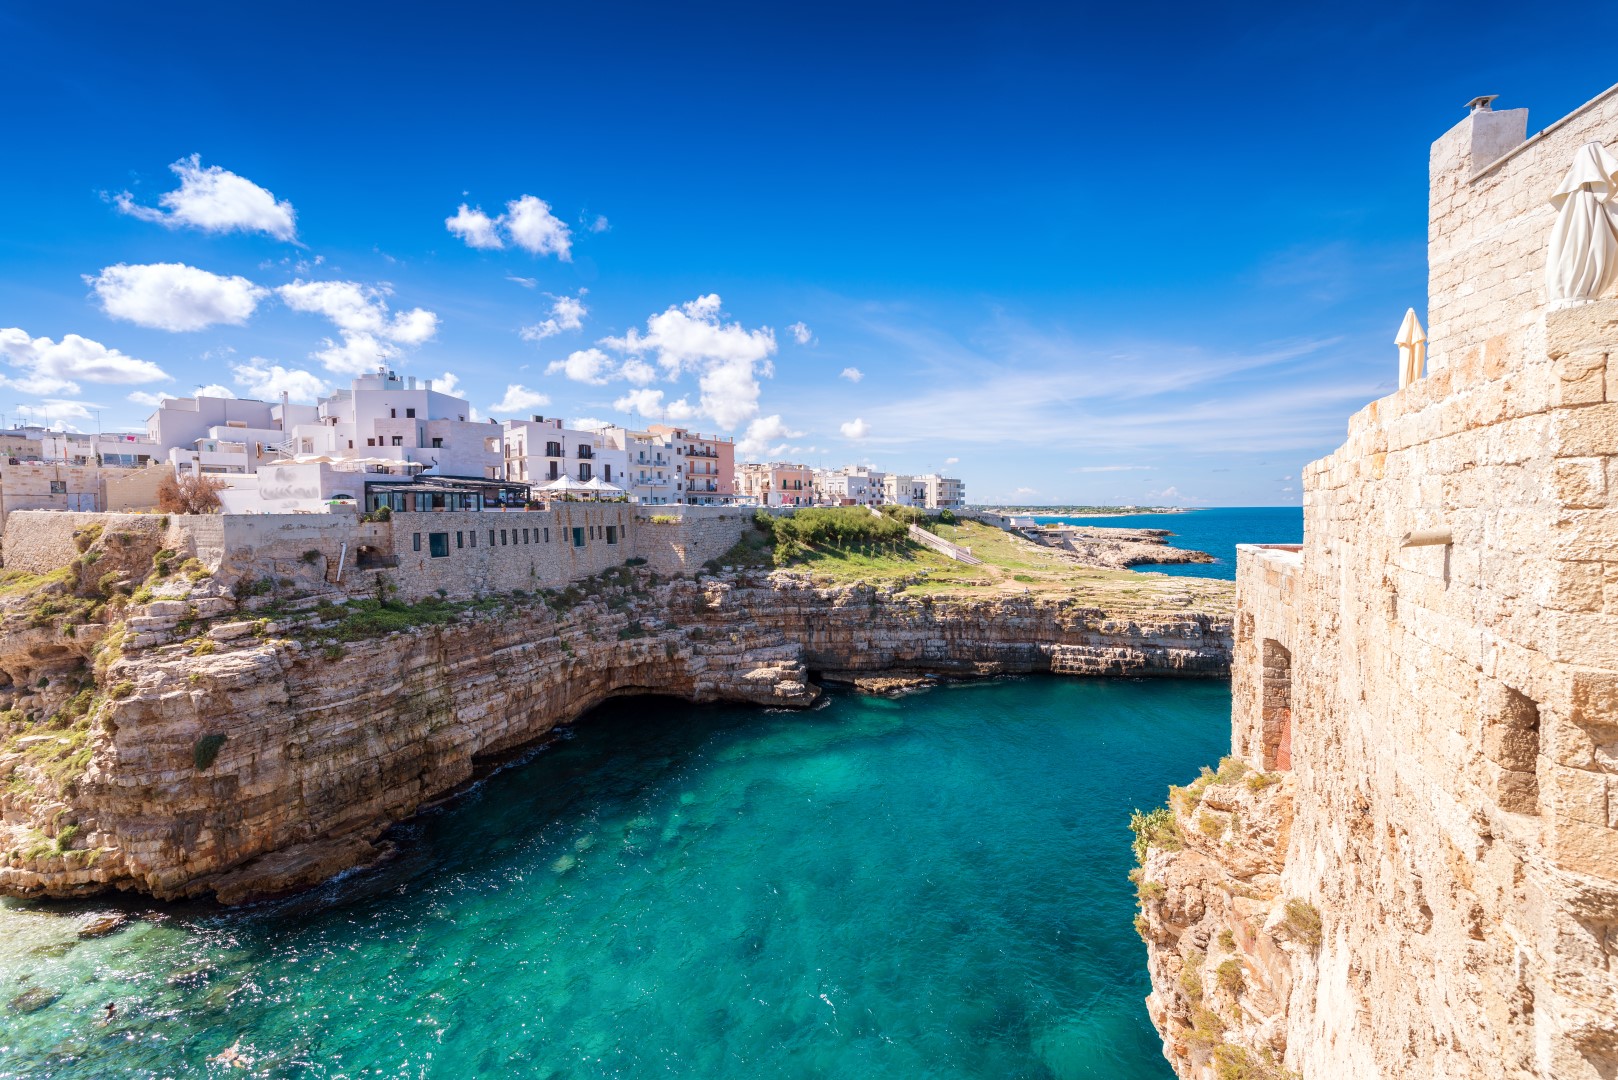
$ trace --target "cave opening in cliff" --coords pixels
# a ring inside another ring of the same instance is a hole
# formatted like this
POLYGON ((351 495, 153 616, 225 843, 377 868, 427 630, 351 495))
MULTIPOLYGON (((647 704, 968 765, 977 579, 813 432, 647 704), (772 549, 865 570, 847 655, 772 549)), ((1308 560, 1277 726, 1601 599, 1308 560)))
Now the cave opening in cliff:
POLYGON ((1263 672, 1262 726, 1263 764, 1266 770, 1287 770, 1291 768, 1292 715, 1291 698, 1291 655, 1289 650, 1274 639, 1264 639, 1262 652, 1263 672))

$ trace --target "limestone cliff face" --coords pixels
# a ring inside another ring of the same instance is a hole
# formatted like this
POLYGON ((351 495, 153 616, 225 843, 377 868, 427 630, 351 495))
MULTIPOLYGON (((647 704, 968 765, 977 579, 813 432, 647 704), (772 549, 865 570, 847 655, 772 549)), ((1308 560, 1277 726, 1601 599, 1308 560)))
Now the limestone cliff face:
POLYGON ((308 885, 383 855, 382 832, 472 778, 480 764, 530 743, 610 696, 645 693, 784 706, 812 704, 811 668, 986 674, 1051 670, 1100 674, 1224 675, 1229 665, 1228 619, 1192 612, 1123 620, 1074 604, 1013 597, 991 600, 912 599, 891 589, 817 589, 791 576, 660 581, 646 571, 616 576, 558 597, 501 599, 430 625, 338 643, 345 611, 311 596, 269 622, 250 620, 258 600, 239 601, 205 578, 182 595, 133 607, 110 649, 100 629, 80 628, 73 638, 50 626, 14 634, 8 629, 32 616, 12 612, 0 660, 10 683, 13 717, 33 715, 45 741, 20 746, 14 735, 0 765, 11 779, 0 798, 0 891, 13 895, 75 895, 120 887, 169 898, 212 894, 227 904, 308 885), (82 740, 74 755, 53 752, 54 740, 82 740))

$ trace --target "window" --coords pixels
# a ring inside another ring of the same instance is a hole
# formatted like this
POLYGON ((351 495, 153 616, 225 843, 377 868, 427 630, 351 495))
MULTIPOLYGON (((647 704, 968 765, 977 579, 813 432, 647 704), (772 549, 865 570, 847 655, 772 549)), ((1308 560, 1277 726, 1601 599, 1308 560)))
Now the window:
POLYGON ((608 463, 603 465, 604 473, 604 478, 606 482, 611 483, 613 478, 611 464, 608 463))
POLYGON ((397 418, 397 408, 390 408, 390 418, 397 418))
POLYGON ((418 552, 421 550, 421 533, 412 533, 412 550, 418 552))
POLYGON ((496 540, 495 530, 491 528, 489 531, 489 535, 488 542, 490 547, 495 546, 496 540))
POLYGON ((548 527, 543 529, 544 539, 546 543, 550 542, 549 531, 548 527))
POLYGON ((585 546, 585 529, 582 527, 573 527, 572 531, 573 535, 573 543, 575 547, 581 547, 585 546))
POLYGON ((578 467, 578 479, 581 481, 589 481, 592 476, 591 465, 587 462, 581 462, 578 467))
POLYGON ((67 489, 65 481, 57 480, 53 480, 49 482, 50 494, 65 494, 67 489))
POLYGON ((372 438, 368 438, 366 444, 369 447, 373 447, 376 445, 376 441, 374 437, 372 438))
POLYGON ((608 525, 606 528, 606 543, 614 546, 617 542, 617 527, 608 525))
POLYGON ((464 535, 463 531, 456 531, 456 546, 458 550, 464 547, 464 535))
POLYGON ((434 437, 430 440, 432 448, 443 448, 443 441, 442 437, 434 437))
POLYGON ((522 531, 522 541, 525 545, 529 543, 529 529, 525 528, 522 531))
POLYGON ((560 442, 551 441, 546 443, 546 457, 560 457, 564 456, 560 442))
POLYGON ((429 534, 429 540, 430 556, 434 558, 445 558, 449 556, 448 532, 435 532, 429 534))
POLYGON ((391 446, 399 447, 403 445, 403 437, 396 435, 391 437, 391 446))
POLYGON ((416 408, 406 408, 406 418, 416 418, 416 408))
POLYGON ((507 546, 507 530, 501 528, 500 533, 500 546, 507 546))
POLYGON ((470 547, 475 549, 477 546, 477 534, 476 530, 469 531, 470 547))

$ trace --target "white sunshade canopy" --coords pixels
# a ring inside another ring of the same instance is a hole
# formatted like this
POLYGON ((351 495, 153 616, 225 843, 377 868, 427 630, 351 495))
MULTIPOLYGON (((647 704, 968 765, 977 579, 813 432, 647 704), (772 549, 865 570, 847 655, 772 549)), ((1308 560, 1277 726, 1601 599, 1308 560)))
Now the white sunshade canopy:
POLYGON ((622 494, 624 489, 608 482, 599 477, 595 477, 588 481, 583 483, 582 487, 587 490, 598 493, 622 494))
POLYGON ((1571 168, 1549 201, 1558 213, 1550 237, 1547 262, 1547 299, 1553 303, 1594 299, 1609 288, 1618 277, 1618 160, 1599 142, 1591 140, 1576 150, 1571 168))
POLYGON ((537 490, 558 493, 583 492, 592 490, 588 484, 578 481, 567 475, 562 475, 556 479, 539 486, 537 490))

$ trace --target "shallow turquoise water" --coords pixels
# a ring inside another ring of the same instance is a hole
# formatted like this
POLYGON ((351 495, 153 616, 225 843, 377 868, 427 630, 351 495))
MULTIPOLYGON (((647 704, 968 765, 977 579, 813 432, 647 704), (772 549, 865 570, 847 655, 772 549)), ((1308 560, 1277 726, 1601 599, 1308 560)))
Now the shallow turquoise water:
POLYGON ((200 1076, 208 1057, 237 1042, 254 1069, 215 1074, 317 1077, 644 1077, 1169 1078, 1145 1011, 1144 949, 1134 933, 1127 815, 1216 758, 1228 741, 1227 684, 1035 678, 943 687, 894 701, 838 695, 812 713, 693 707, 657 698, 617 702, 589 715, 565 738, 497 774, 454 803, 399 830, 401 859, 295 899, 236 912, 179 909, 101 940, 74 943, 71 917, 92 907, 9 905, 0 910, 0 1003, 36 987, 62 996, 32 1014, 0 1007, 0 1077, 200 1076), (98 1022, 106 1001, 120 1003, 117 1021, 98 1022))
POLYGON ((1040 516, 1035 519, 1042 523, 1064 523, 1129 528, 1162 528, 1174 533, 1167 540, 1168 546, 1208 552, 1216 558, 1214 564, 1147 564, 1136 567, 1139 571, 1185 576, 1197 576, 1234 580, 1236 571, 1236 545, 1247 543, 1301 544, 1303 537, 1303 508, 1296 507, 1225 507, 1201 509, 1186 513, 1125 515, 1108 517, 1066 517, 1040 516))

